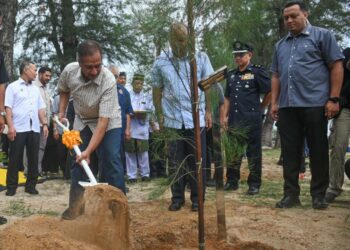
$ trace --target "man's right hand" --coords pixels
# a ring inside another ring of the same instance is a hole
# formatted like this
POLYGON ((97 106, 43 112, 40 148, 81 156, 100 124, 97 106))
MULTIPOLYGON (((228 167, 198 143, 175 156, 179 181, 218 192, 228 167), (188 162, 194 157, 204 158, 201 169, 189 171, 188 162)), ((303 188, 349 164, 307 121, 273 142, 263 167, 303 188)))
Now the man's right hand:
POLYGON ((0 116, 0 135, 2 133, 5 127, 5 120, 3 116, 0 116))
POLYGON ((271 104, 271 108, 270 113, 271 116, 274 121, 278 121, 278 105, 276 104, 271 104))
POLYGON ((16 131, 14 127, 12 126, 13 127, 9 127, 7 137, 8 135, 8 139, 11 141, 14 141, 16 136, 16 131))

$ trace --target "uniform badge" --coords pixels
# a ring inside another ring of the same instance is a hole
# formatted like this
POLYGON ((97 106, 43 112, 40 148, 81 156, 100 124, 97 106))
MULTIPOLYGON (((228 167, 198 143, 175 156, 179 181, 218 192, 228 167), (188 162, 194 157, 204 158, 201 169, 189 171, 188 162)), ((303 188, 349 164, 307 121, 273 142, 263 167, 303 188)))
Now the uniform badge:
POLYGON ((254 79, 254 74, 250 73, 247 73, 242 76, 242 80, 250 80, 254 79))

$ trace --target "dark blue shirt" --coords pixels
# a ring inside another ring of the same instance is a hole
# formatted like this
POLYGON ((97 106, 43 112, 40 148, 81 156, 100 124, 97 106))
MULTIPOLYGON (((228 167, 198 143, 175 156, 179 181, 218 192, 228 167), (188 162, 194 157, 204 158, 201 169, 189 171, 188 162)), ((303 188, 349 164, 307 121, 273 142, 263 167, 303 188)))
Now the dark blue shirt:
POLYGON ((246 122, 250 123, 257 122, 257 125, 261 124, 260 95, 268 93, 271 91, 271 82, 267 71, 262 66, 258 65, 249 64, 247 68, 242 72, 237 69, 229 71, 227 75, 227 82, 225 92, 225 97, 230 99, 229 125, 246 122))
POLYGON ((330 81, 330 73, 327 65, 343 58, 342 52, 338 46, 335 37, 329 30, 313 26, 308 24, 300 34, 294 37, 290 33, 275 44, 275 51, 271 67, 271 71, 279 75, 280 84, 279 107, 315 107, 324 106, 329 97, 330 81))
POLYGON ((122 85, 118 83, 117 82, 118 99, 121 110, 122 124, 122 133, 123 135, 126 127, 126 114, 132 114, 133 112, 132 106, 131 103, 130 95, 126 88, 122 85))

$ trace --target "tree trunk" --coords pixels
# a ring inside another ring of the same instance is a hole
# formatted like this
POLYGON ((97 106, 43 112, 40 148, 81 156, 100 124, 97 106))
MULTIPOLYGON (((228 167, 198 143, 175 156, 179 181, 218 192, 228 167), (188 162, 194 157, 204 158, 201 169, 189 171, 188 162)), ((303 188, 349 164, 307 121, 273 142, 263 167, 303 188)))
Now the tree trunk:
POLYGON ((72 0, 62 0, 62 38, 61 38, 63 45, 63 60, 61 65, 61 69, 63 66, 63 68, 69 63, 76 61, 76 50, 78 43, 77 36, 77 32, 74 23, 75 21, 73 9, 73 5, 72 0))
POLYGON ((0 0, 1 11, 3 12, 3 17, 2 30, 0 30, 0 48, 4 53, 4 58, 7 71, 9 75, 10 80, 13 80, 14 75, 13 60, 14 35, 15 33, 16 17, 18 8, 18 4, 17 0, 10 0, 12 1, 4 0, 0 0))

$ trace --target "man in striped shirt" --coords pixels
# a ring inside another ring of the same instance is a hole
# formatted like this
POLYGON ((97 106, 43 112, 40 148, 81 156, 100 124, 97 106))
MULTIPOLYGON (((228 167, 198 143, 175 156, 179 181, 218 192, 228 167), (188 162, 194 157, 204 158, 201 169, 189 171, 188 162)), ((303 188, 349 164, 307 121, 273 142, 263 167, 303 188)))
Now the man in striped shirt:
POLYGON ((71 186, 69 202, 69 207, 62 215, 62 219, 73 219, 80 215, 83 211, 82 199, 84 190, 77 182, 88 179, 83 169, 79 164, 83 159, 89 162, 90 154, 96 150, 99 162, 99 182, 105 182, 118 188, 125 193, 124 171, 120 157, 121 125, 122 127, 120 107, 115 93, 117 92, 114 75, 106 68, 102 66, 102 51, 100 45, 96 42, 91 40, 87 40, 80 43, 77 50, 78 58, 78 62, 68 64, 63 71, 60 77, 58 85, 58 90, 60 94, 60 98, 59 119, 65 118, 64 117, 70 95, 73 100, 75 112, 74 126, 73 129, 80 131, 81 137, 83 142, 80 146, 82 152, 81 156, 77 156, 77 163, 74 163, 71 170, 71 186))

